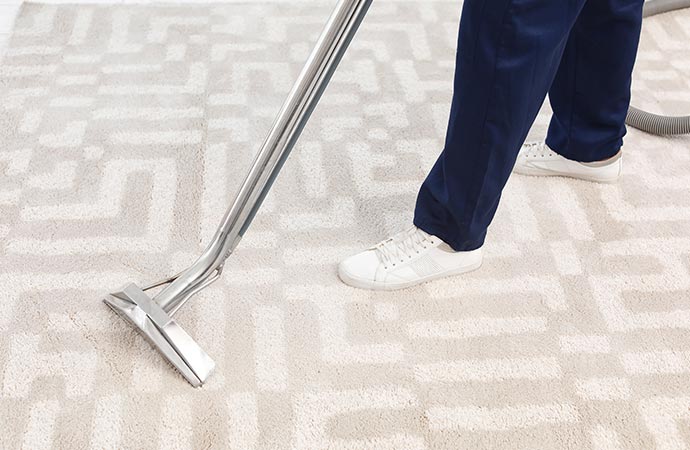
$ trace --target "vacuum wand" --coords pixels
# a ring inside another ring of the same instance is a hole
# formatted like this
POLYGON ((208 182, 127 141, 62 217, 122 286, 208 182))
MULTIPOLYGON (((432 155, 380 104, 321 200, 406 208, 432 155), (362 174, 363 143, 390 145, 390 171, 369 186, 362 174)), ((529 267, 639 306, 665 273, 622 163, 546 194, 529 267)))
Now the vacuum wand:
POLYGON ((158 303, 173 314, 185 299, 185 293, 192 289, 220 267, 234 249, 248 227, 302 131, 362 20, 372 0, 341 0, 329 20, 307 62, 279 113, 247 176, 235 200, 226 213, 210 244, 199 259, 157 296, 158 303))
POLYGON ((215 364, 171 318, 190 297, 219 278, 225 261, 234 250, 250 225, 311 115, 367 12, 372 0, 340 0, 330 17, 313 50, 273 124, 249 171, 235 199, 225 214, 219 227, 203 253, 192 266, 175 276, 140 289, 132 283, 103 299, 111 308, 135 325, 149 340, 193 385, 198 386, 204 382, 215 364), (159 286, 166 286, 152 299, 144 292, 159 286))

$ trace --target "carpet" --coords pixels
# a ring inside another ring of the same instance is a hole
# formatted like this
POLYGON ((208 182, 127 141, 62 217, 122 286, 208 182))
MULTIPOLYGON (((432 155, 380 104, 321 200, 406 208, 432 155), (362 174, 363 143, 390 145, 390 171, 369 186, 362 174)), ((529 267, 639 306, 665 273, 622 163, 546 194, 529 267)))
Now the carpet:
MULTIPOLYGON (((143 284, 170 276, 193 261, 213 233, 329 13, 330 4, 278 3, 160 6, 23 5, 0 72, 0 416, 2 448, 329 449, 685 449, 690 440, 690 137, 659 138, 631 130, 626 138, 624 172, 619 184, 602 186, 573 180, 511 177, 490 232, 482 271, 394 293, 372 293, 343 286, 336 275, 337 261, 409 225, 417 189, 442 147, 451 93, 459 2, 375 2, 351 49, 247 235, 227 264, 221 280, 191 300, 175 318, 216 361, 217 369, 203 389, 192 389, 146 342, 101 302, 103 295, 131 281, 143 284)), ((690 113, 690 13, 684 12, 647 21, 634 83, 636 104, 661 112, 690 113)), ((530 136, 542 138, 549 115, 545 106, 530 136)))

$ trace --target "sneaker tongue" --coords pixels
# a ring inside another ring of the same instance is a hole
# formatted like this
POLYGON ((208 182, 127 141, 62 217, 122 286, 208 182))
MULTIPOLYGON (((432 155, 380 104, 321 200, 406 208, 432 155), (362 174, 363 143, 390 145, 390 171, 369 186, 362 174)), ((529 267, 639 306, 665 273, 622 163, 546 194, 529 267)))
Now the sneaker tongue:
POLYGON ((429 238, 433 236, 429 233, 428 233, 420 228, 417 228, 417 231, 422 234, 425 238, 429 238))
POLYGON ((394 259, 398 256, 398 253, 404 253, 404 248, 412 248, 419 239, 418 234, 422 236, 422 241, 431 238, 432 235, 415 226, 412 226, 406 230, 399 232, 385 240, 384 240, 370 248, 375 251, 375 253, 380 262, 385 263, 394 259))

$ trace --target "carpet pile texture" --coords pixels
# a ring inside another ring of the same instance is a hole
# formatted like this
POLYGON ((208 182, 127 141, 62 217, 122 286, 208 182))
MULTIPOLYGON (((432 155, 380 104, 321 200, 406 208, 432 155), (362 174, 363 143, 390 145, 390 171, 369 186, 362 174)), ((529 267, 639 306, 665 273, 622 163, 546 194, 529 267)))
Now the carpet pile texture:
MULTIPOLYGON (((146 342, 101 302, 103 295, 131 281, 143 284, 170 276, 194 261, 216 228, 331 10, 329 4, 284 3, 160 6, 23 5, 0 72, 0 448, 14 448, 461 449, 685 449, 690 444, 690 137, 660 138, 629 130, 624 151, 624 173, 619 184, 602 186, 573 180, 511 177, 489 236, 484 267, 475 273, 393 293, 372 293, 343 286, 336 276, 337 261, 409 225, 417 189, 442 148, 451 92, 460 2, 387 2, 376 2, 256 220, 217 283, 192 299, 175 318, 217 362, 216 372, 202 389, 192 389, 146 342)), ((660 113, 690 113, 690 13, 681 12, 646 21, 634 86, 635 103, 660 113)), ((542 139, 550 113, 546 105, 530 136, 542 139)))

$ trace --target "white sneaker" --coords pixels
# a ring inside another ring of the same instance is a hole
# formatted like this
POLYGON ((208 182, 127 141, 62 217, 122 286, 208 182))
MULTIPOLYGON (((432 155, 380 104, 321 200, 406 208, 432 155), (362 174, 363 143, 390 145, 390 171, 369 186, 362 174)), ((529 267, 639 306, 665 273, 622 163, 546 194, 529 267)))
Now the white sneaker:
POLYGON ((482 248, 471 251, 456 251, 436 236, 427 233, 416 226, 412 227, 393 236, 360 253, 346 259, 339 264, 339 276, 344 283, 354 287, 376 290, 392 290, 405 288, 438 278, 469 272, 480 267, 482 262, 482 248))
POLYGON ((529 143, 522 146, 517 158, 513 171, 519 174, 537 176, 562 176, 602 183, 611 183, 617 181, 622 171, 622 152, 620 151, 613 157, 603 161, 586 163, 570 160, 556 153, 544 143, 529 143))

